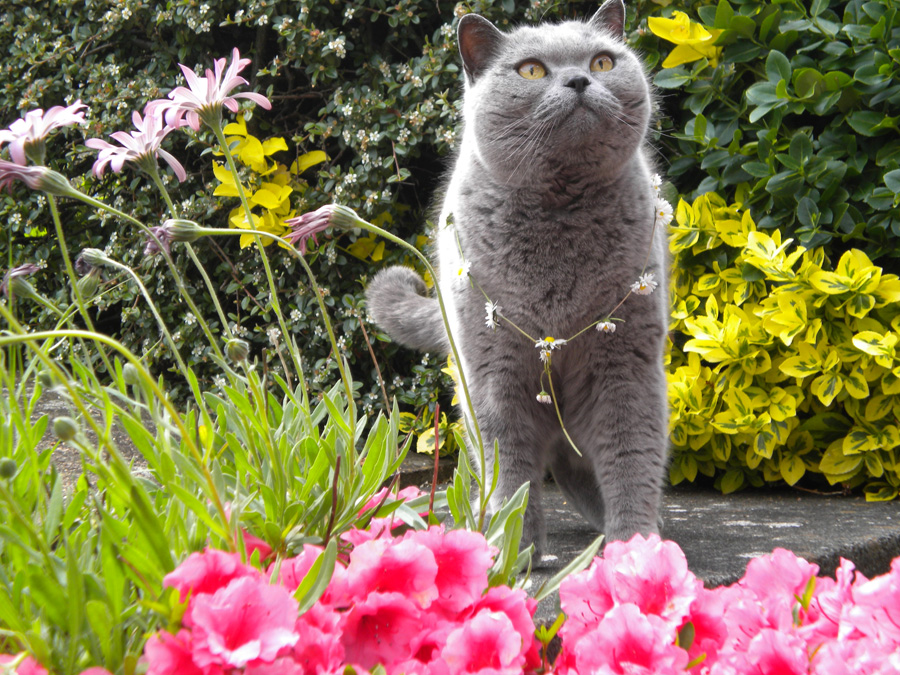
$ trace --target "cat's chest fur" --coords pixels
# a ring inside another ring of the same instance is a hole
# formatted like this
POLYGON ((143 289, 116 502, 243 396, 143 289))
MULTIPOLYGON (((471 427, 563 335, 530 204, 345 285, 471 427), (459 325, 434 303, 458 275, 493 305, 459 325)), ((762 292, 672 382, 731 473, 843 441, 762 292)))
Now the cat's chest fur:
POLYGON ((461 293, 461 301, 480 305, 483 291, 511 317, 532 325, 539 316, 542 330, 559 332, 578 329, 615 305, 639 272, 650 247, 648 223, 654 216, 647 196, 650 190, 641 156, 634 157, 635 167, 614 181, 604 182, 591 173, 592 165, 573 166, 549 174, 532 186, 511 188, 492 180, 475 162, 460 161, 445 202, 445 212, 452 213, 450 232, 440 238, 439 266, 454 269, 466 260, 475 287, 461 293))

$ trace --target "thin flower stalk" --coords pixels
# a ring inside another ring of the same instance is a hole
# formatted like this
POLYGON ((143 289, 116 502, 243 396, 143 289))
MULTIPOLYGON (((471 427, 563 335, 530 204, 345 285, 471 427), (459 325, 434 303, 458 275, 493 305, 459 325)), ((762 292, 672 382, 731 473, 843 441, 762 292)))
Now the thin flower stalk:
MULTIPOLYGON (((339 205, 328 205, 311 214, 304 214, 300 219, 307 217, 321 219, 320 225, 322 230, 331 225, 347 229, 357 227, 376 234, 412 252, 422 263, 433 279, 437 280, 438 276, 427 257, 416 248, 404 240, 361 218, 350 208, 339 205)), ((479 457, 481 470, 484 471, 486 457, 483 438, 472 404, 466 376, 461 367, 461 357, 451 330, 445 302, 439 285, 436 280, 434 287, 453 358, 458 367, 459 382, 469 414, 466 419, 472 425, 479 457)), ((479 487, 482 492, 478 517, 478 527, 483 528, 487 504, 492 491, 481 490, 484 483, 484 476, 480 478, 479 487)))
MULTIPOLYGON (((134 355, 122 344, 109 336, 91 331, 77 330, 58 330, 29 333, 0 302, 0 314, 8 323, 14 335, 0 335, 0 348, 10 345, 26 344, 43 364, 67 390, 70 398, 85 422, 93 431, 120 470, 116 475, 131 476, 131 471, 110 437, 95 420, 59 364, 33 343, 44 340, 63 339, 89 340, 100 343, 120 354, 130 363, 136 367, 143 386, 149 390, 168 413, 204 476, 210 498, 224 527, 220 535, 232 551, 238 550, 235 539, 228 536, 229 520, 223 501, 218 492, 214 478, 210 472, 190 430, 185 425, 169 398, 134 355)), ((104 466, 101 461, 97 466, 104 466)))
MULTIPOLYGON (((105 256, 102 252, 96 251, 95 255, 102 257, 102 264, 124 272, 130 277, 138 287, 157 323, 160 330, 164 336, 180 370, 185 378, 190 382, 189 369, 183 360, 172 336, 165 322, 157 309, 152 297, 147 290, 141 279, 131 267, 105 256)), ((194 393, 198 400, 202 398, 201 392, 195 391, 194 393)))
MULTIPOLYGON (((278 289, 275 283, 268 255, 260 237, 260 231, 254 230, 242 230, 242 234, 252 234, 262 262, 270 292, 270 302, 283 335, 290 335, 278 298, 278 289)), ((227 163, 229 170, 234 177, 238 192, 248 226, 252 227, 253 220, 251 206, 242 185, 236 165, 223 131, 221 123, 221 115, 211 127, 218 141, 227 163)), ((324 311, 324 304, 319 300, 325 323, 332 341, 332 345, 345 385, 349 386, 349 381, 343 370, 341 353, 334 338, 330 323, 324 311)), ((296 350, 290 350, 295 370, 299 373, 302 369, 296 350)), ((304 259, 303 263, 309 277, 313 280, 313 276, 304 259)), ((353 402, 352 389, 348 388, 348 401, 353 402)), ((319 298, 319 290, 315 287, 317 298, 319 298)), ((355 410, 352 414, 355 423, 355 410)))
MULTIPOLYGON (((212 300, 227 340, 233 337, 232 330, 218 298, 216 290, 205 268, 197 256, 190 242, 185 242, 185 247, 190 258, 203 279, 209 295, 212 300)), ((172 218, 179 218, 177 210, 161 178, 156 161, 146 167, 142 167, 151 178, 165 201, 172 218)), ((201 313, 192 310, 207 337, 217 354, 221 356, 218 346, 218 341, 213 338, 201 313)))
MULTIPOLYGON (((276 242, 283 244, 288 251, 297 258, 307 274, 311 287, 316 298, 323 321, 341 377, 348 403, 348 408, 351 418, 350 429, 355 428, 356 420, 356 413, 353 401, 353 390, 347 366, 337 341, 324 301, 324 297, 312 271, 302 254, 291 245, 289 241, 275 234, 259 230, 243 230, 238 231, 222 228, 199 228, 198 232, 203 236, 241 236, 247 234, 253 235, 259 242, 258 249, 263 252, 261 237, 266 237, 276 242)), ((297 365, 298 371, 302 379, 302 370, 296 360, 296 349, 290 351, 297 365)), ((352 437, 349 442, 352 447, 353 441, 352 437)), ((283 335, 290 335, 284 330, 283 335)))

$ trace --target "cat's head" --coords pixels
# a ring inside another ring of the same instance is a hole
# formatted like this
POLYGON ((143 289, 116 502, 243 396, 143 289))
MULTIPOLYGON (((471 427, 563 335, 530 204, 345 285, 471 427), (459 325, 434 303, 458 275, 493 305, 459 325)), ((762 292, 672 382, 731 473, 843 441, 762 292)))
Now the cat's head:
POLYGON ((561 165, 620 163, 636 152, 643 142, 651 112, 650 90, 642 63, 623 41, 624 11, 623 0, 607 0, 589 21, 573 21, 519 28, 507 34, 500 31, 480 15, 465 15, 459 23, 459 44, 466 75, 465 105, 464 110, 467 140, 475 145, 475 152, 496 176, 512 184, 525 184, 561 165))

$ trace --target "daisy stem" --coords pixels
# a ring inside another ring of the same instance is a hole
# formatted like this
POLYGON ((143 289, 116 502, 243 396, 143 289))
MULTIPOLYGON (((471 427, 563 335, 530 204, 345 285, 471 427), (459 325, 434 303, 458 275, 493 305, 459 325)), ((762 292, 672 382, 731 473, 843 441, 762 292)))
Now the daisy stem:
POLYGON ((550 371, 550 359, 545 364, 545 372, 547 376, 552 401, 562 430, 566 438, 578 456, 582 456, 582 454, 568 432, 564 424, 558 404, 557 397, 554 390, 551 372, 550 371))
MULTIPOLYGON (((498 312, 498 316, 502 319, 514 329, 521 334, 531 342, 535 342, 538 340, 529 335, 514 322, 498 312)), ((474 276, 470 272, 468 276, 477 289, 482 293, 487 302, 492 302, 490 297, 487 294, 474 276)))

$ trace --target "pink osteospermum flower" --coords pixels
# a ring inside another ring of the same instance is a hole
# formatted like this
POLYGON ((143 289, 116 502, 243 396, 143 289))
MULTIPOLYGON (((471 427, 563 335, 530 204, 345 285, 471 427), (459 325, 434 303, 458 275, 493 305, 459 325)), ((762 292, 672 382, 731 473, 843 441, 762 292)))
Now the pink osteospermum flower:
POLYGON ((84 122, 84 109, 88 108, 79 100, 69 106, 54 106, 45 112, 41 109, 29 111, 24 117, 12 123, 8 129, 0 130, 0 146, 8 142, 10 155, 18 165, 25 166, 29 157, 38 164, 43 163, 43 143, 49 133, 55 129, 84 122))
POLYGON ((156 157, 163 159, 174 171, 181 183, 187 178, 184 168, 176 158, 160 147, 163 140, 175 127, 164 125, 162 116, 154 112, 145 113, 144 118, 135 110, 131 118, 137 130, 129 133, 122 131, 113 132, 110 137, 119 142, 120 147, 100 139, 90 139, 86 141, 86 146, 100 151, 98 157, 93 166, 94 175, 100 177, 109 165, 115 173, 119 173, 127 161, 144 168, 147 162, 156 162, 156 157))
POLYGON ((49 194, 59 196, 72 196, 76 192, 63 175, 44 166, 26 166, 0 159, 0 191, 5 189, 12 194, 12 182, 21 180, 29 189, 43 191, 49 194))
POLYGON ((168 96, 170 100, 163 99, 149 102, 145 110, 147 114, 165 110, 165 119, 170 126, 177 127, 184 125, 184 121, 197 132, 202 121, 211 127, 218 124, 222 106, 235 113, 240 109, 237 99, 247 99, 267 109, 271 109, 271 103, 263 95, 253 92, 231 93, 235 87, 248 84, 247 80, 237 74, 251 63, 251 59, 240 58, 239 50, 235 48, 232 54, 232 61, 226 69, 227 58, 216 59, 214 63, 214 71, 207 68, 205 77, 179 63, 189 87, 176 87, 168 96))
POLYGON ((297 248, 304 256, 307 251, 307 242, 311 238, 317 243, 315 235, 332 226, 332 217, 334 210, 334 205, 326 205, 312 212, 305 213, 293 218, 285 220, 285 224, 290 227, 292 231, 284 238, 297 248))
POLYGON ((39 270, 41 266, 31 263, 26 263, 9 270, 4 276, 0 285, 0 295, 9 296, 9 282, 16 278, 22 278, 30 276, 39 270))

